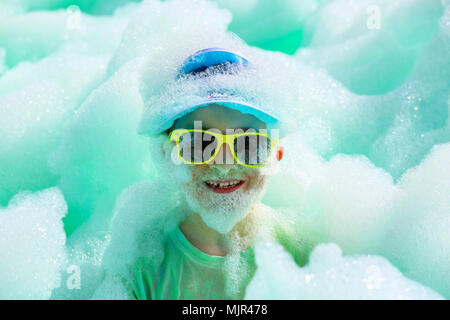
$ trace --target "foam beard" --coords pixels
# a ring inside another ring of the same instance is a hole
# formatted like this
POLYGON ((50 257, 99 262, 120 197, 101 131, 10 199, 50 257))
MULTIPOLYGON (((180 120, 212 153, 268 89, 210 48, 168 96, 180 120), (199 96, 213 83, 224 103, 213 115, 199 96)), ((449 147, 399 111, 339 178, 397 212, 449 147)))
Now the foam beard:
POLYGON ((195 176, 193 170, 195 165, 174 164, 171 158, 169 149, 166 149, 166 156, 171 168, 170 173, 184 192, 186 197, 186 201, 191 211, 199 214, 206 225, 220 233, 225 234, 229 233, 235 225, 244 219, 249 213, 253 204, 262 199, 265 183, 265 179, 260 175, 259 169, 246 167, 237 165, 232 166, 210 165, 204 168, 202 173, 195 176), (210 180, 237 179, 242 180, 250 176, 253 176, 246 189, 240 188, 233 192, 221 194, 215 193, 206 187, 203 181, 210 180))
POLYGON ((194 179, 191 183, 184 185, 184 190, 186 195, 186 199, 190 208, 201 216, 204 222, 211 228, 223 234, 230 232, 235 225, 245 218, 250 211, 253 204, 258 201, 260 196, 262 195, 263 183, 260 183, 253 188, 244 190, 240 188, 233 192, 223 194, 215 193, 207 188, 204 184, 204 180, 241 179, 246 176, 236 170, 230 170, 230 173, 225 175, 218 172, 212 165, 208 175, 202 175, 201 180, 195 181, 194 179))

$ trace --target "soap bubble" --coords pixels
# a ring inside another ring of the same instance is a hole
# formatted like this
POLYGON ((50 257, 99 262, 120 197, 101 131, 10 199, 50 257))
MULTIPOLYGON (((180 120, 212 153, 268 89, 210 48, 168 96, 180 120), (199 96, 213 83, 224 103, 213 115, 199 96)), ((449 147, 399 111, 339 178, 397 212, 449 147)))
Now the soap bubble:
MULTIPOLYGON (((450 141, 448 118, 449 81, 444 80, 450 78, 449 69, 441 66, 449 65, 449 57, 446 53, 449 49, 449 38, 445 31, 445 16, 435 19, 436 27, 431 31, 428 40, 420 43, 420 50, 415 56, 414 64, 408 72, 407 76, 395 90, 385 91, 378 95, 355 95, 351 86, 347 88, 324 71, 309 71, 310 79, 304 76, 301 82, 299 104, 300 108, 309 111, 300 120, 300 130, 305 140, 325 158, 329 159, 339 153, 366 155, 375 165, 387 170, 397 180, 405 171, 421 162, 434 145, 450 141), (316 109, 308 109, 313 105, 316 109)), ((312 48, 299 49, 298 56, 301 62, 311 65, 302 55, 312 48)), ((365 76, 364 70, 351 67, 360 76, 365 76)), ((390 74, 377 82, 381 84, 385 83, 390 74)), ((369 83, 364 80, 357 83, 369 83)), ((394 61, 389 63, 398 66, 394 61)), ((330 61, 324 58, 320 61, 330 61)))
POLYGON ((127 8, 117 11, 115 15, 98 19, 82 13, 80 17, 82 22, 79 29, 73 30, 67 27, 67 20, 68 16, 66 10, 60 10, 52 12, 40 11, 2 17, 0 21, 0 46, 6 50, 6 65, 10 68, 24 61, 34 62, 46 57, 60 50, 67 50, 73 53, 80 53, 84 52, 91 56, 103 54, 110 54, 116 47, 127 21, 128 16, 132 10, 127 8))
POLYGON ((237 34, 250 45, 258 46, 264 49, 294 53, 303 40, 303 28, 308 18, 316 12, 320 6, 320 1, 316 0, 305 0, 301 1, 291 0, 284 1, 256 0, 239 1, 233 0, 214 0, 221 7, 227 9, 232 13, 233 19, 228 29, 237 34))
POLYGON ((60 145, 49 157, 49 165, 52 171, 59 176, 58 185, 65 194, 70 209, 65 221, 66 230, 70 233, 92 216, 96 216, 99 230, 107 231, 107 224, 112 215, 112 211, 116 197, 125 188, 143 179, 152 177, 153 167, 150 159, 146 140, 136 134, 142 105, 138 90, 139 71, 142 61, 138 59, 130 62, 128 66, 110 78, 90 94, 67 123, 64 129, 60 145))
POLYGON ((104 255, 103 269, 106 273, 93 297, 95 299, 106 299, 125 298, 129 295, 124 288, 122 277, 130 277, 137 259, 144 256, 149 257, 155 266, 159 266, 164 256, 164 246, 167 235, 177 224, 185 218, 185 212, 181 212, 178 207, 182 199, 175 189, 159 180, 138 183, 125 190, 118 199, 115 210, 111 228, 112 239, 104 255))
POLYGON ((84 12, 96 15, 111 15, 116 10, 130 3, 139 2, 142 0, 99 0, 95 1, 89 0, 2 0, 1 4, 13 12, 18 13, 34 11, 40 11, 47 10, 45 11, 65 9, 71 6, 76 6, 84 12))
POLYGON ((61 220, 67 212, 67 207, 62 194, 56 187, 34 193, 22 192, 14 197, 6 208, 0 208, 0 299, 48 299, 53 289, 60 285, 60 279, 59 275, 66 261, 65 243, 66 239, 61 220))
MULTIPOLYGON (((286 1, 252 0, 243 4, 236 0, 196 1, 130 1, 5 0, 0 4, 0 196, 1 244, 5 249, 0 260, 0 281, 8 281, 15 267, 24 283, 0 285, 8 290, 3 297, 71 299, 106 298, 128 298, 115 275, 125 274, 138 256, 149 254, 157 264, 163 258, 163 243, 168 231, 185 218, 183 194, 178 194, 168 180, 161 149, 164 137, 141 137, 137 131, 149 133, 174 101, 185 101, 220 85, 244 92, 289 121, 288 132, 296 131, 281 140, 286 152, 277 173, 269 177, 268 189, 262 200, 269 213, 264 228, 275 222, 290 232, 283 243, 293 258, 277 247, 258 248, 258 275, 248 292, 248 297, 293 298, 440 298, 437 294, 404 277, 420 282, 448 298, 450 285, 444 278, 449 264, 448 180, 447 171, 450 135, 449 119, 449 17, 449 1, 405 0, 395 2, 384 0, 286 1), (188 77, 181 82, 174 81, 181 64, 187 56, 204 47, 230 47, 254 63, 239 79, 227 75, 212 77, 200 83, 188 77), (75 5, 80 9, 80 28, 67 28, 68 6, 75 5), (44 239, 32 223, 50 211, 55 213, 43 220, 53 235, 44 239), (69 288, 67 284, 77 267, 81 271, 80 289, 69 288), (305 268, 306 253, 319 244, 331 242, 340 246, 318 246, 305 268), (59 188, 32 194, 13 197, 23 190, 37 191, 55 186, 59 188), (26 243, 48 249, 42 257, 26 243), (61 221, 67 210, 63 225, 68 238, 65 250, 61 221), (297 53, 294 57, 260 48, 297 53), (39 275, 38 279, 27 273, 34 266, 39 275), (17 244, 23 251, 15 254, 9 248, 17 244), (291 286, 290 277, 299 280, 291 286), (273 257, 281 257, 279 266, 273 257), (27 219, 30 223, 16 223, 27 219)), ((227 288, 233 292, 237 279, 249 272, 235 253, 227 266, 231 280, 227 288)), ((185 175, 181 168, 174 174, 185 175)))
POLYGON ((338 155, 327 161, 316 154, 311 148, 306 145, 299 134, 294 134, 283 140, 286 152, 284 162, 280 166, 279 174, 273 176, 269 182, 269 187, 263 202, 275 208, 293 210, 295 214, 296 226, 302 238, 306 238, 313 242, 336 242, 342 247, 345 253, 374 252, 375 244, 382 240, 391 217, 392 200, 397 191, 390 175, 383 170, 374 166, 367 158, 338 155))
POLYGON ((6 65, 5 61, 6 55, 6 50, 4 48, 0 48, 0 75, 6 71, 6 65))
POLYGON ((72 117, 74 111, 104 78, 110 48, 114 47, 117 40, 116 32, 123 27, 123 20, 110 18, 102 21, 86 20, 83 33, 67 39, 62 15, 58 12, 52 13, 40 12, 29 16, 25 15, 12 16, 7 19, 0 19, 0 43, 7 69, 0 77, 0 134, 2 138, 2 147, 0 151, 0 203, 5 205, 14 194, 22 190, 38 190, 54 186, 59 178, 48 168, 48 158, 58 147, 64 128, 65 122, 72 117), (49 25, 56 35, 47 41, 48 33, 46 29, 49 25), (104 30, 104 33, 93 32, 96 36, 92 37, 93 31, 97 29, 104 30), (86 46, 87 41, 97 44, 86 46), (99 35, 103 40, 93 39, 99 35), (94 51, 87 49, 94 47, 94 51))
MULTIPOLYGON (((36 190, 49 187, 55 184, 55 178, 47 168, 47 156, 58 143, 58 133, 61 129, 61 123, 71 106, 67 101, 60 86, 51 82, 42 81, 40 85, 36 83, 0 96, 0 134, 2 138, 2 148, 0 152, 0 201, 5 205, 15 193, 25 189, 36 190)), ((6 74, 0 81, 7 78, 6 74)))
POLYGON ((384 96, 386 103, 398 108, 387 129, 372 145, 368 155, 375 164, 386 169, 397 179, 408 169, 419 164, 430 151, 433 145, 445 143, 450 141, 450 112, 449 95, 450 83, 442 79, 450 79, 450 69, 441 66, 450 64, 450 59, 446 53, 450 48, 450 38, 444 34, 442 27, 424 47, 407 82, 398 89, 384 96))
POLYGON ((304 33, 304 43, 308 48, 304 50, 299 50, 297 54, 317 65, 325 68, 333 77, 347 86, 353 91, 360 94, 381 94, 398 87, 407 78, 413 67, 421 46, 428 40, 438 27, 438 20, 443 13, 443 7, 440 1, 410 0, 393 1, 379 0, 375 1, 369 0, 340 0, 327 2, 307 23, 304 33), (368 15, 366 10, 374 7, 378 8, 381 21, 378 28, 368 28, 367 25, 373 17, 374 13, 370 10, 368 15))
POLYGON ((334 244, 324 244, 315 248, 311 255, 307 266, 299 268, 290 255, 285 251, 281 245, 269 242, 256 245, 256 261, 258 269, 247 289, 245 298, 253 300, 264 299, 377 299, 397 300, 443 299, 439 294, 413 281, 407 279, 384 258, 376 256, 342 256, 342 252, 339 247, 334 244))
POLYGON ((441 164, 450 163, 450 144, 435 146, 429 156, 418 166, 409 170, 402 177, 398 185, 401 191, 395 199, 394 219, 389 225, 389 230, 388 234, 380 245, 379 251, 399 267, 407 276, 433 288, 447 297, 450 295, 450 283, 448 278, 440 276, 447 271, 450 261, 450 241, 449 237, 450 219, 449 211, 450 205, 450 180, 449 171, 442 168, 441 164))
POLYGON ((279 174, 272 177, 269 187, 263 202, 276 209, 291 219, 297 237, 305 242, 313 245, 325 242, 336 242, 346 254, 376 254, 385 256, 408 277, 429 286, 447 297, 449 284, 441 278, 449 262, 449 249, 447 245, 449 213, 447 201, 450 191, 449 180, 443 170, 441 165, 448 162, 449 144, 434 147, 433 151, 420 165, 407 171, 396 184, 384 170, 375 167, 366 159, 339 155, 327 161, 320 157, 295 134, 284 139, 286 155, 279 174))

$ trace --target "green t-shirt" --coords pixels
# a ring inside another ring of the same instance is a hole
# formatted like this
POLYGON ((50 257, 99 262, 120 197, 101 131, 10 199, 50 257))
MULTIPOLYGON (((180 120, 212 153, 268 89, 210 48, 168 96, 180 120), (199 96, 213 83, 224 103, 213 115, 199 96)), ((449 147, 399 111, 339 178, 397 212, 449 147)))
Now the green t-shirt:
POLYGON ((240 256, 233 260, 235 268, 230 267, 231 257, 214 256, 204 253, 189 242, 177 226, 168 236, 165 244, 164 258, 161 264, 157 266, 147 257, 142 257, 138 259, 132 271, 131 279, 123 280, 131 298, 142 300, 149 299, 153 300, 172 299, 244 299, 245 289, 253 276, 256 268, 254 261, 254 252, 252 246, 240 253, 240 256), (230 281, 234 281, 233 289, 229 290, 230 281), (234 273, 230 276, 229 270, 234 270, 234 273))

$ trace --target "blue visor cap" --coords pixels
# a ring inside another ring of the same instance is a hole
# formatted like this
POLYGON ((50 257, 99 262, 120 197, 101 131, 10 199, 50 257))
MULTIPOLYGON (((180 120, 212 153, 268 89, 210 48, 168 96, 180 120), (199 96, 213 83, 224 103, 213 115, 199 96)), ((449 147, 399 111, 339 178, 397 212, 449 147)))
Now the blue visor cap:
MULTIPOLYGON (((209 68, 222 66, 227 65, 231 70, 231 67, 240 66, 246 66, 250 63, 246 59, 232 52, 228 51, 224 49, 216 48, 209 48, 198 51, 187 58, 184 62, 179 72, 178 77, 179 78, 184 75, 193 74, 198 74, 205 71, 209 68)), ((220 71, 227 72, 226 68, 224 68, 220 71)))
POLYGON ((171 128, 175 121, 180 118, 199 108, 208 106, 214 104, 218 104, 241 112, 245 114, 250 114, 254 116, 265 123, 268 128, 273 128, 278 123, 278 119, 267 113, 263 111, 255 106, 245 102, 238 101, 234 101, 230 98, 231 99, 212 99, 203 101, 193 105, 176 114, 173 115, 161 124, 160 129, 157 131, 161 132, 165 131, 171 128))
MULTIPOLYGON (((218 104, 241 112, 247 114, 251 114, 267 124, 268 128, 273 127, 280 121, 276 117, 268 113, 250 101, 246 101, 245 97, 238 96, 229 94, 219 88, 216 91, 211 93, 207 96, 189 104, 176 113, 171 115, 163 121, 158 132, 162 132, 170 128, 176 120, 197 109, 203 107, 213 104, 218 104)), ((246 59, 233 52, 224 49, 216 48, 207 48, 199 51, 187 58, 180 69, 177 78, 180 78, 186 75, 200 75, 209 68, 217 68, 217 72, 226 73, 233 68, 234 71, 236 66, 246 67, 250 64, 246 59)))

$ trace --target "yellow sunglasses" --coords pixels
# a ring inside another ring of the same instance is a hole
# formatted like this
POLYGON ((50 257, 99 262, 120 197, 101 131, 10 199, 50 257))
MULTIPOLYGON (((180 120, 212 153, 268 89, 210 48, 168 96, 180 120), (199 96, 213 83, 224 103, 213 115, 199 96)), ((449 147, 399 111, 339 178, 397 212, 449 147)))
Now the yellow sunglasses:
POLYGON ((236 163, 248 167, 260 167, 266 164, 270 160, 272 152, 278 144, 280 140, 271 139, 269 134, 258 132, 246 132, 230 134, 224 134, 210 130, 190 129, 176 129, 169 134, 169 140, 176 142, 178 154, 184 163, 197 165, 208 164, 216 157, 222 145, 227 143, 236 163))

